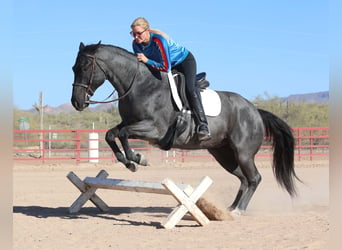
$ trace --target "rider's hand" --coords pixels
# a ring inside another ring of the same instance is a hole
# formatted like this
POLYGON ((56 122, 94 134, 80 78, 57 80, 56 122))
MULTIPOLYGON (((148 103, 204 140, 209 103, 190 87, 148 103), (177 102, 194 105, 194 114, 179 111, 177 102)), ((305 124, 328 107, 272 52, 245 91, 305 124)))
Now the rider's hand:
POLYGON ((149 60, 148 59, 143 53, 137 53, 137 57, 138 61, 145 63, 149 60))

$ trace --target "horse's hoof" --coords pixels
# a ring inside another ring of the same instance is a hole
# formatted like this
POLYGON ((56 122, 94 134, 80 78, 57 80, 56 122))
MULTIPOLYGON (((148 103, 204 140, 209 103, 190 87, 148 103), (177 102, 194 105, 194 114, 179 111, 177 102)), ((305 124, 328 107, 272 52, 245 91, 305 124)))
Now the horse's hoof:
POLYGON ((235 209, 230 212, 230 213, 233 218, 237 218, 241 217, 242 213, 239 209, 235 209))
POLYGON ((133 172, 137 172, 138 171, 138 167, 133 163, 128 163, 126 166, 129 170, 133 172))
POLYGON ((143 166, 148 166, 148 164, 147 160, 144 156, 139 154, 140 158, 140 160, 138 164, 142 165, 143 166))

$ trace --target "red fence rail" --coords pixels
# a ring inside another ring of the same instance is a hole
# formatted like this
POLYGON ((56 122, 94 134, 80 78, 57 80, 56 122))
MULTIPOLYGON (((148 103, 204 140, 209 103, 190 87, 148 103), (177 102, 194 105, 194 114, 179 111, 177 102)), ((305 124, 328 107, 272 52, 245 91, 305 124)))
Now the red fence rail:
MULTIPOLYGON (((82 162, 91 161, 116 161, 115 157, 103 138, 105 137, 106 129, 90 129, 64 130, 53 129, 49 130, 14 130, 13 140, 14 144, 13 151, 13 161, 40 161, 44 163, 48 161, 74 161, 78 164, 82 162), (92 139, 88 137, 92 133, 98 133, 98 139, 92 139), (95 157, 90 153, 96 150, 99 154, 95 157), (96 141, 97 147, 89 146, 94 141, 96 141)), ((304 160, 326 159, 329 155, 329 127, 298 127, 292 128, 296 143, 295 150, 295 154, 296 160, 304 160)), ((142 151, 146 155, 153 155, 153 157, 159 157, 163 161, 182 161, 207 158, 213 160, 212 156, 205 150, 201 150, 191 151, 174 149, 167 152, 154 148, 144 141, 131 139, 130 144, 135 151, 142 151)), ((267 158, 272 157, 271 144, 265 140, 256 157, 261 158, 267 158)))

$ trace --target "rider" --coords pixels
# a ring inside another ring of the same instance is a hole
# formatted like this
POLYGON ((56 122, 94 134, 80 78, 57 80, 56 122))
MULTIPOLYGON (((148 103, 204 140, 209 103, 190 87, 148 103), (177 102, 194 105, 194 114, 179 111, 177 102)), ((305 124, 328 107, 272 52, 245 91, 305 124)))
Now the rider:
POLYGON ((189 98, 191 108, 195 114, 196 130, 199 140, 202 141, 208 140, 211 138, 205 113, 204 112, 199 91, 195 86, 196 74, 196 61, 191 52, 184 47, 176 43, 172 40, 164 33, 158 30, 151 29, 148 22, 145 18, 141 17, 135 19, 131 25, 131 34, 134 38, 133 43, 133 49, 137 56, 138 60, 157 70, 168 72, 172 69, 176 69, 178 71, 183 73, 185 78, 187 94, 189 98))

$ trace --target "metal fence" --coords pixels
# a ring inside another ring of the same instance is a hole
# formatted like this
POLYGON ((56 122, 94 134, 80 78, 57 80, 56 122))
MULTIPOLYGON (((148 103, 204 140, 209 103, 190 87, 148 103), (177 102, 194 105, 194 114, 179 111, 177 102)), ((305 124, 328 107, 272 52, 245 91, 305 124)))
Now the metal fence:
MULTIPOLYGON (((88 129, 66 130, 50 129, 52 130, 14 130, 13 141, 13 161, 39 161, 43 163, 54 161, 73 161, 77 164, 83 162, 116 161, 115 157, 105 141, 104 137, 107 130, 103 129, 88 129), (97 133, 97 136, 91 136, 97 133)), ((295 154, 296 160, 306 160, 327 159, 329 155, 329 127, 298 127, 292 128, 296 143, 295 150, 295 154)), ((213 160, 212 156, 205 150, 188 150, 172 149, 169 151, 163 151, 155 148, 144 141, 131 139, 130 144, 134 151, 140 151, 148 157, 156 157, 163 161, 182 161, 180 162, 208 159, 206 160, 213 160)), ((266 139, 264 143, 256 156, 258 158, 268 158, 272 157, 272 152, 271 145, 266 139)))

